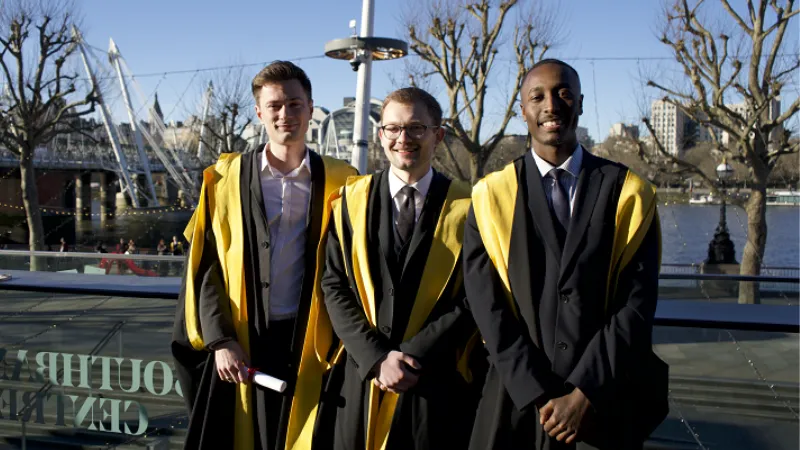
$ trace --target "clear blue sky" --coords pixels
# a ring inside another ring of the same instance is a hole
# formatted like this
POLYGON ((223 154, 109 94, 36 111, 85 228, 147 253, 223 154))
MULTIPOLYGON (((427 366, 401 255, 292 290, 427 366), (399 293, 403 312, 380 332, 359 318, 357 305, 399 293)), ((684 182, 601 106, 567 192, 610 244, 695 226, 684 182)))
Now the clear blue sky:
MULTIPOLYGON (((313 58, 296 61, 306 70, 313 84, 315 104, 332 109, 340 108, 343 97, 355 96, 356 76, 347 63, 321 57, 325 41, 349 36, 348 20, 360 20, 362 1, 295 0, 287 2, 253 1, 169 0, 106 1, 88 0, 78 2, 82 8, 85 40, 97 48, 108 49, 108 38, 114 38, 133 74, 148 74, 200 69, 234 64, 257 63, 280 59, 313 58)), ((621 121, 634 122, 649 108, 649 100, 656 92, 643 88, 639 73, 670 73, 676 70, 674 63, 645 58, 670 57, 669 49, 657 40, 661 2, 657 0, 617 0, 613 1, 579 0, 564 2, 545 0, 560 8, 564 36, 563 43, 547 55, 568 60, 581 75, 585 100, 581 123, 597 141, 605 138, 611 124, 621 121), (628 60, 588 60, 602 57, 632 58, 628 60)), ((143 96, 150 97, 156 89, 167 120, 182 120, 190 113, 198 114, 202 87, 213 73, 203 72, 138 78, 143 96)), ((375 0, 375 36, 402 38, 400 1, 375 0)), ((381 98, 394 88, 391 75, 402 81, 403 61, 374 63, 373 69, 372 97, 381 98)), ((797 51, 798 21, 796 17, 787 36, 792 51, 797 51)), ((796 84, 784 92, 784 105, 797 98, 796 84)), ((501 111, 496 97, 488 104, 495 121, 501 111)), ((128 121, 117 100, 114 109, 115 121, 128 121)), ((523 133, 524 123, 515 118, 508 132, 523 133)), ((253 66, 244 70, 249 80, 261 67, 253 66)))

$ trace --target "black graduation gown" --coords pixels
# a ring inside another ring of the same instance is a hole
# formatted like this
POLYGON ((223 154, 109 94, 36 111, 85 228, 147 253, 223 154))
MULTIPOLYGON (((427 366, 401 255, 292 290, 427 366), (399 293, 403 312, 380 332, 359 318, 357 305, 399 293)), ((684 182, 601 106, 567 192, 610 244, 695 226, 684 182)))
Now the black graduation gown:
MULTIPOLYGON (((346 351, 339 364, 332 369, 318 418, 314 449, 363 450, 365 446, 367 413, 369 397, 367 388, 372 382, 371 367, 390 350, 400 350, 417 358, 423 368, 418 385, 407 393, 400 394, 387 444, 387 449, 458 449, 466 446, 477 396, 471 394, 462 376, 456 371, 455 350, 463 346, 475 330, 474 322, 465 307, 460 260, 443 293, 420 332, 408 341, 402 341, 442 207, 450 182, 445 176, 435 172, 423 209, 408 247, 405 262, 399 261, 394 247, 395 237, 387 172, 380 172, 374 177, 368 200, 368 249, 370 269, 375 290, 378 321, 376 328, 371 328, 346 270, 352 263, 342 258, 340 237, 350 249, 352 228, 346 219, 343 227, 346 236, 338 236, 335 227, 329 227, 325 270, 322 280, 325 302, 334 330, 344 343, 346 351)), ((342 217, 349 217, 345 209, 342 217)))
MULTIPOLYGON (((242 154, 240 185, 244 230, 239 230, 244 240, 246 297, 250 320, 249 324, 250 356, 251 366, 289 382, 287 390, 282 394, 254 385, 252 402, 255 439, 255 450, 283 450, 286 426, 291 405, 294 380, 302 346, 316 267, 316 249, 320 238, 324 201, 325 173, 323 159, 313 151, 309 151, 312 179, 312 187, 306 236, 306 265, 298 313, 295 323, 292 343, 277 343, 268 328, 270 259, 269 246, 269 235, 260 180, 260 162, 264 151, 261 145, 262 151, 242 154)), ((194 350, 187 337, 184 316, 185 278, 178 303, 171 347, 190 418, 187 437, 184 446, 188 449, 227 449, 233 446, 235 384, 222 381, 217 373, 213 352, 194 350)), ((196 285, 201 286, 197 300, 204 341, 208 345, 235 338, 229 310, 219 305, 227 305, 227 300, 221 301, 219 297, 224 291, 221 270, 216 254, 214 233, 208 230, 196 285)))
POLYGON ((583 166, 579 175, 574 211, 562 249, 541 182, 541 176, 530 153, 514 162, 519 186, 515 204, 508 260, 508 273, 511 290, 520 318, 516 319, 507 304, 500 279, 486 252, 472 210, 466 219, 464 247, 465 283, 469 304, 487 347, 490 364, 469 447, 475 450, 502 449, 640 449, 645 438, 636 432, 635 416, 644 413, 629 393, 630 384, 624 381, 644 365, 640 362, 652 356, 651 333, 656 305, 659 264, 659 230, 656 219, 631 262, 620 276, 617 294, 608 312, 604 311, 606 287, 614 235, 617 203, 627 171, 625 167, 584 152, 583 166), (549 399, 567 394, 575 386, 580 387, 592 403, 589 413, 592 425, 583 430, 585 441, 568 446, 546 435, 539 423, 538 408, 549 399))

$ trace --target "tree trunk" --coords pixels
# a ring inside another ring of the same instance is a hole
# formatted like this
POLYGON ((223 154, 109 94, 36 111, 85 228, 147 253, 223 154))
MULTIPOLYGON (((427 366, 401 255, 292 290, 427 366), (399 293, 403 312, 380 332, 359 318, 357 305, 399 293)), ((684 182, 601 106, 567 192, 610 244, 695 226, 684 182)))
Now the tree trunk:
POLYGON ((480 148, 478 151, 470 153, 470 179, 472 186, 483 177, 487 158, 485 158, 483 153, 480 148))
MULTIPOLYGON (((765 251, 767 236, 766 211, 766 183, 756 183, 751 186, 751 194, 746 206, 748 224, 747 235, 747 241, 744 248, 740 271, 741 275, 759 275, 765 251)), ((740 282, 738 303, 745 303, 756 304, 760 303, 759 282, 740 282)))
MULTIPOLYGON (((44 250, 44 233, 37 186, 33 160, 33 150, 21 149, 20 165, 21 185, 24 205, 29 233, 29 249, 32 251, 39 251, 44 250)), ((30 260, 30 271, 46 271, 46 259, 42 257, 36 257, 32 256, 30 260)))
POLYGON ((453 164, 454 170, 453 176, 461 181, 467 182, 472 181, 467 178, 460 164, 447 141, 443 139, 442 143, 445 148, 450 161, 453 164))

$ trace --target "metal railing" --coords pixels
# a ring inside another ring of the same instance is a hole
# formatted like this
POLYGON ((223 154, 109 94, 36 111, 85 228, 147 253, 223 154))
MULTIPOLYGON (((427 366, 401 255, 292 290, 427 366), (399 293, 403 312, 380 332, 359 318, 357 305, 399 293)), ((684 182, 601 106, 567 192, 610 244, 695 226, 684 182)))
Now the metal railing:
MULTIPOLYGON (((38 251, 0 249, 0 260, 4 257, 12 257, 19 258, 27 256, 37 256, 55 258, 93 259, 101 258, 114 260, 125 259, 133 259, 145 261, 162 261, 181 262, 185 261, 185 256, 160 255, 139 253, 130 255, 114 253, 76 252, 38 251)), ((689 277, 676 277, 676 275, 698 275, 703 274, 705 264, 685 264, 663 263, 661 267, 661 278, 674 280, 679 279, 696 280, 701 278, 689 277)), ((760 276, 778 278, 762 280, 766 282, 772 282, 784 278, 800 279, 800 267, 766 266, 761 266, 760 271, 760 276)))
MULTIPOLYGON (((661 274, 702 274, 703 264, 676 264, 669 263, 661 265, 661 274)), ((800 278, 800 267, 765 266, 761 266, 761 275, 766 276, 789 277, 800 278)))

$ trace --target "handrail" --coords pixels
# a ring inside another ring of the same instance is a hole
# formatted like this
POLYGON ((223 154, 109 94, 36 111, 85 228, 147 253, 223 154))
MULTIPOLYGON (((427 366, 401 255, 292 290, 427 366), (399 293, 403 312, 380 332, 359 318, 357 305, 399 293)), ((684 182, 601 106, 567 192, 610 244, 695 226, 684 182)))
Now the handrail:
MULTIPOLYGON (((17 257, 38 256, 56 258, 95 259, 104 259, 117 260, 132 259, 150 261, 168 261, 185 262, 186 256, 144 254, 131 254, 84 252, 72 252, 16 250, 0 249, 0 257, 5 256, 17 257)), ((661 272, 660 279, 675 279, 679 277, 683 279, 705 279, 712 280, 716 276, 733 277, 748 277, 748 275, 740 275, 684 273, 661 272), (690 275, 699 276, 703 278, 682 278, 690 275)), ((779 277, 769 276, 773 278, 765 278, 758 280, 740 279, 735 281, 751 281, 800 283, 800 277, 779 277)), ((685 264, 663 263, 661 268, 693 268, 700 269, 703 264, 685 264)), ((796 271, 800 274, 800 267, 776 266, 763 266, 760 270, 767 270, 796 271)))
POLYGON ((128 260, 132 259, 150 261, 178 261, 183 262, 186 256, 164 255, 139 254, 102 253, 80 252, 35 251, 23 250, 0 250, 0 256, 25 257, 34 256, 41 257, 60 258, 91 259, 128 260))
POLYGON ((7 290, 61 294, 98 295, 134 298, 176 299, 180 291, 181 279, 176 277, 142 277, 118 275, 81 275, 53 272, 37 272, 17 270, 2 270, 2 273, 10 275, 10 279, 0 282, 0 289, 7 290))
MULTIPOLYGON (((717 302, 711 302, 704 298, 696 301, 686 300, 663 300, 658 303, 655 319, 655 325, 678 327, 688 327, 770 331, 778 332, 800 333, 800 305, 757 305, 717 302)), ((138 277, 114 275, 79 275, 47 272, 5 271, 11 274, 11 279, 0 283, 0 290, 44 292, 58 294, 76 294, 158 299, 173 301, 178 299, 182 280, 177 277, 138 277)), ((760 281, 770 280, 777 277, 761 277, 760 281)), ((683 279, 691 279, 688 274, 683 279)))
POLYGON ((751 304, 682 300, 665 300, 658 302, 654 324, 658 326, 755 331, 793 333, 800 333, 800 305, 751 304))
MULTIPOLYGON (((703 267, 705 263, 699 263, 688 264, 670 263, 662 263, 661 266, 662 268, 667 267, 690 267, 699 268, 703 267)), ((761 268, 762 270, 766 269, 773 270, 795 270, 800 271, 800 267, 782 266, 774 266, 762 265, 761 268)))
POLYGON ((772 283, 789 283, 796 284, 800 283, 800 277, 752 275, 730 274, 700 274, 660 273, 658 279, 665 280, 696 280, 719 281, 738 281, 772 283))

